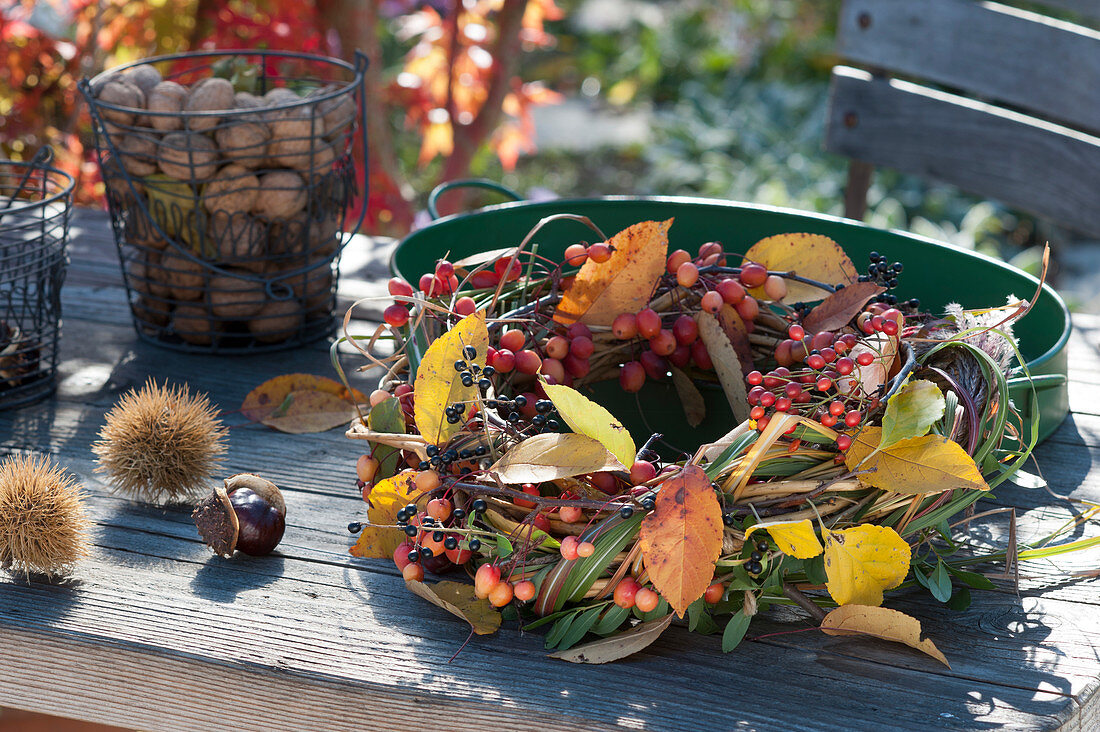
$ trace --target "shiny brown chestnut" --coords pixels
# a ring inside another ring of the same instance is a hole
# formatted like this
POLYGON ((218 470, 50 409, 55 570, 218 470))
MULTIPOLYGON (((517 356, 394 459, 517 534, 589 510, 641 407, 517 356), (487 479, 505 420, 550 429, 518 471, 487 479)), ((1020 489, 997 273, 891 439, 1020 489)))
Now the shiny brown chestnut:
POLYGON ((228 558, 237 550, 253 556, 267 555, 278 545, 285 531, 286 506, 281 493, 275 484, 254 474, 242 473, 225 478, 224 487, 218 487, 194 509, 192 516, 202 538, 215 553, 228 558))

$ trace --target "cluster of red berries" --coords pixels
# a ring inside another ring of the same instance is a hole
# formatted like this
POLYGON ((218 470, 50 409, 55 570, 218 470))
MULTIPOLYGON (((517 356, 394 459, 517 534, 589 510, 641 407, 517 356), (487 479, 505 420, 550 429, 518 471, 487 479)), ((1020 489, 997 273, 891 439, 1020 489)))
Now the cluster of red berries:
MULTIPOLYGON (((648 307, 636 313, 620 313, 611 325, 612 334, 619 340, 645 339, 648 347, 636 358, 621 365, 619 376, 620 386, 624 391, 632 393, 641 391, 647 378, 657 380, 662 379, 669 373, 669 364, 682 369, 693 363, 699 370, 714 370, 714 365, 704 343, 699 339, 698 325, 693 317, 683 313, 659 313, 648 307)), ((694 260, 686 250, 677 250, 668 255, 666 262, 666 274, 682 287, 701 291, 700 306, 705 312, 718 313, 725 304, 734 307, 750 332, 760 309, 758 301, 746 292, 749 288, 764 287, 768 298, 779 299, 786 295, 786 284, 783 278, 769 274, 764 265, 746 262, 735 275, 703 276, 700 269, 710 267, 725 267, 726 261, 721 245, 715 241, 701 245, 694 260)))
POLYGON ((574 379, 586 377, 590 371, 590 359, 596 350, 591 330, 582 323, 574 323, 562 332, 553 334, 543 343, 528 343, 528 335, 518 328, 502 332, 496 347, 489 347, 486 362, 502 375, 514 370, 520 374, 533 376, 541 373, 549 383, 571 385, 574 379))
MULTIPOLYGON (((454 295, 461 284, 453 264, 446 260, 438 260, 434 272, 421 275, 418 285, 420 291, 425 297, 438 298, 454 295)), ((495 289, 502 279, 508 282, 516 281, 522 274, 522 266, 518 258, 502 257, 495 261, 492 269, 481 270, 470 275, 468 282, 475 289, 495 289)), ((402 327, 409 322, 412 300, 400 300, 384 309, 383 318, 387 324, 393 327, 402 327)), ((415 290, 411 284, 400 278, 394 277, 389 280, 387 287, 390 296, 402 298, 412 298, 415 290)), ((453 310, 459 316, 472 315, 477 309, 476 301, 467 295, 455 299, 453 310)))

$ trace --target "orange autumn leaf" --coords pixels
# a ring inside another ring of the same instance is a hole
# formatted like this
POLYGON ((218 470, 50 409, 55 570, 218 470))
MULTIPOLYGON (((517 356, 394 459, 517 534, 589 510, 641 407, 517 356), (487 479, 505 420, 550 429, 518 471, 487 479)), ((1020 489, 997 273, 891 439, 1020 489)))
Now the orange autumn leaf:
MULTIPOLYGON (((253 389, 246 397, 241 408, 241 414, 251 421, 260 422, 272 416, 281 409, 285 412, 291 405, 286 401, 292 392, 301 392, 310 391, 327 393, 346 400, 349 395, 348 390, 335 380, 303 373, 279 375, 268 380, 253 389)), ((366 396, 357 390, 352 390, 350 396, 357 402, 366 402, 366 396)))
MULTIPOLYGON (((831 285, 842 283, 846 285, 856 282, 859 273, 851 260, 839 245, 832 239, 823 235, 804 233, 788 233, 765 238, 753 245, 745 254, 745 261, 757 262, 774 271, 790 271, 801 276, 831 285)), ((821 300, 829 293, 825 290, 787 279, 787 294, 784 300, 789 302, 821 300)), ((768 299, 761 288, 751 288, 750 293, 758 299, 768 299)))
POLYGON ((647 221, 633 225, 613 236, 607 242, 613 249, 612 257, 601 263, 588 259, 565 292, 554 316, 555 321, 567 325, 579 321, 588 325, 610 325, 618 314, 626 312, 633 313, 647 306, 654 287, 666 266, 668 242, 668 231, 674 219, 661 222, 647 221))
POLYGON ((653 511, 643 519, 640 531, 640 542, 645 568, 654 586, 681 618, 690 604, 703 595, 713 578, 715 561, 719 558, 722 546, 722 519, 720 506, 705 472, 697 466, 688 465, 682 473, 661 484, 653 511))
POLYGON ((277 410, 260 421, 267 426, 286 433, 301 434, 323 432, 349 423, 356 414, 355 408, 352 404, 341 397, 328 392, 312 390, 292 391, 277 410))

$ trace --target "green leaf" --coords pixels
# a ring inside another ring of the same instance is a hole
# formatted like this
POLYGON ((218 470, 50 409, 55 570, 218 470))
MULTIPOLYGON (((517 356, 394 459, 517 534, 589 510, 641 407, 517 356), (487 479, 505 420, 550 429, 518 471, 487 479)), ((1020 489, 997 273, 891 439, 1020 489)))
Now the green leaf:
POLYGON ((816 557, 806 560, 804 565, 806 576, 809 582, 816 585, 825 585, 827 578, 824 562, 824 556, 823 554, 816 557))
POLYGON ((936 385, 927 380, 912 380, 889 400, 882 421, 882 430, 878 449, 884 449, 904 439, 924 436, 932 425, 944 415, 945 401, 942 393, 936 385))
POLYGON ((556 607, 559 608, 567 602, 579 602, 591 586, 594 580, 608 568, 615 557, 636 535, 643 516, 636 513, 631 519, 624 520, 608 530, 594 541, 595 549, 594 553, 588 557, 570 561, 568 575, 563 583, 556 607))
POLYGON ((940 560, 934 570, 927 574, 918 568, 914 568, 914 575, 918 582, 927 588, 932 595, 941 602, 947 602, 951 597, 952 590, 951 577, 944 562, 940 560))
POLYGON ((498 557, 503 558, 510 556, 513 551, 512 543, 503 535, 497 535, 497 553, 498 557))
MULTIPOLYGON (((396 398, 388 398, 371 408, 367 418, 368 426, 374 432, 398 434, 404 434, 406 430, 404 418, 400 405, 400 400, 396 398)), ((401 451, 391 446, 370 442, 372 446, 371 455, 380 462, 375 481, 389 478, 395 475, 400 467, 401 451)))
POLYGON ((577 617, 577 618, 570 626, 557 645, 559 650, 564 650, 570 648, 581 640, 595 624, 603 611, 603 606, 597 606, 588 609, 577 617))
POLYGON ((950 609, 961 612, 969 608, 971 601, 971 594, 969 588, 965 587, 961 587, 954 593, 946 604, 950 609))
POLYGON ((544 642, 546 650, 556 647, 577 617, 581 611, 573 611, 557 620, 547 635, 544 642))
POLYGON ((751 621, 751 617, 745 614, 743 608, 731 617, 723 633, 722 644, 722 650, 727 653, 733 650, 740 644, 744 637, 751 621))
POLYGON ((687 609, 688 626, 689 632, 694 632, 706 635, 717 631, 718 627, 708 611, 708 607, 702 597, 689 605, 687 609))
POLYGON ((630 615, 630 609, 621 607, 613 604, 604 612, 599 621, 592 629, 592 632, 602 636, 607 636, 616 631, 627 619, 630 615))
POLYGON ((966 585, 976 589, 987 590, 991 590, 995 589, 994 583, 988 579, 985 575, 960 569, 949 565, 945 565, 948 571, 966 585))

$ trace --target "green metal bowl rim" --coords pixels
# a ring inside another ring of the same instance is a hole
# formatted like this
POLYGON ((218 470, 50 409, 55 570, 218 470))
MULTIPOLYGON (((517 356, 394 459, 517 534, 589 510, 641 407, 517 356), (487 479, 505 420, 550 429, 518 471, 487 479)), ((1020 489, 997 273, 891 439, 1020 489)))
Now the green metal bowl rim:
MULTIPOLYGON (((954 252, 962 252, 992 265, 1020 275, 1035 285, 1039 284, 1038 278, 1005 262, 979 252, 958 248, 931 238, 896 229, 878 229, 861 222, 837 216, 783 207, 700 197, 676 196, 642 196, 614 195, 594 198, 563 198, 544 201, 515 201, 486 206, 473 211, 451 214, 440 218, 402 238, 391 254, 389 265, 391 273, 397 275, 396 260, 398 252, 408 239, 441 224, 462 218, 519 208, 561 207, 573 204, 588 204, 609 201, 702 204, 732 209, 759 210, 771 213, 790 214, 837 224, 889 233, 954 252)), ((1054 358, 1066 345, 1071 335, 1072 325, 1069 309, 1059 294, 1049 284, 1043 283, 1043 290, 1053 297, 1062 312, 1064 323, 1063 331, 1058 341, 1044 353, 1029 361, 1026 366, 1031 370, 1054 358)))

